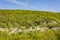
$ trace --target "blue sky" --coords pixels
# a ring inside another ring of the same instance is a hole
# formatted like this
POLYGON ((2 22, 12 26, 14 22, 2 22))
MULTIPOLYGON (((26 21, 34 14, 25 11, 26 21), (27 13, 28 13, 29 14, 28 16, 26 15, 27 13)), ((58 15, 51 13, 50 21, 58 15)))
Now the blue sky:
POLYGON ((60 12, 60 0, 0 0, 0 9, 18 9, 31 10, 40 10, 47 11, 60 12))

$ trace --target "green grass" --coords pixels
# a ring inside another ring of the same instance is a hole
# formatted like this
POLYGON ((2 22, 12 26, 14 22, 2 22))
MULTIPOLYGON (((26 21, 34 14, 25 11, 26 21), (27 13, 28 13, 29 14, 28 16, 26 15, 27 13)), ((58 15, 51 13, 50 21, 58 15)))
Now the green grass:
POLYGON ((18 33, 19 34, 8 34, 5 32, 1 32, 0 35, 0 40, 60 40, 60 35, 59 37, 60 33, 57 33, 56 31, 56 33, 51 30, 49 30, 45 32, 38 31, 26 32, 28 33, 23 32, 22 34, 18 33))
POLYGON ((43 21, 44 22, 48 21, 48 22, 52 20, 57 21, 57 22, 60 26, 60 13, 47 12, 41 11, 35 11, 29 10, 31 11, 27 10, 0 10, 0 27, 9 27, 7 28, 12 27, 19 27, 20 29, 21 26, 25 26, 27 28, 31 26, 33 26, 44 25, 43 21))
MULTIPOLYGON (((32 26, 34 29, 35 26, 44 27, 49 27, 47 28, 52 27, 60 27, 60 13, 49 12, 39 11, 25 10, 0 10, 0 27, 3 28, 8 28, 15 27, 13 28, 17 27, 16 28, 26 29, 32 26), (56 24, 52 22, 53 21, 57 22, 56 23, 56 24), (50 25, 50 23, 51 23, 51 24, 50 25), (22 28, 23 27, 25 28, 22 28)), ((14 34, 9 34, 5 32, 0 32, 0 40, 60 40, 60 31, 58 30, 55 32, 49 29, 50 30, 45 31, 47 32, 35 31, 26 32, 14 34)))

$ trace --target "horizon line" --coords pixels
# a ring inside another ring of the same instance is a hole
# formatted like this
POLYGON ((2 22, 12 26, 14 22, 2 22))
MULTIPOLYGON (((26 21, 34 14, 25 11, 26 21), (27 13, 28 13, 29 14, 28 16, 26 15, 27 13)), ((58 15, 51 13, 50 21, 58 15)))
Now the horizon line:
POLYGON ((0 9, 1 10, 23 10, 34 11, 40 11, 49 12, 60 13, 60 11, 51 11, 43 10, 31 9, 0 9))

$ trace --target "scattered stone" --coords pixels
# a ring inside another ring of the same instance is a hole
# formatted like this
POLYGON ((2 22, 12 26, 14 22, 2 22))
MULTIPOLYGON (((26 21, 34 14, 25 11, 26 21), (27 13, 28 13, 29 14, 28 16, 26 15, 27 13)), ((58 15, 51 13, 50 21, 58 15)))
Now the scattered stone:
MULTIPOLYGON (((21 33, 24 31, 26 32, 33 31, 40 31, 44 32, 48 30, 50 28, 45 27, 41 28, 39 27, 35 27, 34 30, 31 26, 29 29, 21 30, 23 29, 15 28, 8 28, 10 29, 6 28, 0 28, 0 31, 9 33, 10 34, 21 33)), ((52 31, 56 31, 56 30, 60 29, 60 27, 54 27, 56 28, 51 28, 52 31)))

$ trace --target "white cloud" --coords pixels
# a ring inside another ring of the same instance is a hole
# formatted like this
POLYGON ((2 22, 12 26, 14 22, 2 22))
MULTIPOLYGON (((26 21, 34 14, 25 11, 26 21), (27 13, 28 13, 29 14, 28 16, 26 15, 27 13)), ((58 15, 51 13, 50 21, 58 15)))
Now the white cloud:
MULTIPOLYGON (((27 7, 34 8, 34 6, 28 5, 30 4, 25 2, 14 0, 7 0, 5 1, 11 2, 15 4, 22 5, 20 6, 27 7)), ((27 1, 29 0, 25 0, 27 1)))
POLYGON ((12 0, 5 0, 8 1, 19 5, 26 6, 27 6, 27 4, 20 1, 12 0))

